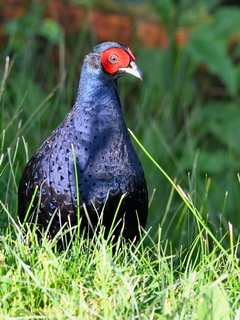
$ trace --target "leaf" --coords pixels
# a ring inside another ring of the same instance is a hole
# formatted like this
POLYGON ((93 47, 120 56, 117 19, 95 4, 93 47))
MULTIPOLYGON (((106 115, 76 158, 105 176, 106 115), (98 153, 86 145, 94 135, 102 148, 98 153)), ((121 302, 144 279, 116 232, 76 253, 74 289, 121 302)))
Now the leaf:
POLYGON ((234 8, 223 8, 216 11, 215 18, 215 23, 212 29, 215 36, 229 37, 233 34, 240 33, 240 22, 239 24, 240 18, 240 9, 236 7, 234 8))
POLYGON ((237 91, 237 75, 233 64, 230 58, 227 53, 227 43, 220 38, 215 38, 209 34, 207 28, 198 29, 198 32, 194 32, 190 41, 188 49, 190 54, 197 65, 201 63, 205 63, 211 72, 219 77, 225 85, 229 91, 231 95, 236 95, 237 91))
POLYGON ((174 14, 175 7, 174 4, 173 0, 160 0, 162 1, 156 0, 151 0, 150 2, 154 8, 154 11, 157 12, 157 13, 165 27, 169 27, 171 24, 171 20, 174 14))
POLYGON ((226 8, 217 10, 215 14, 212 17, 211 21, 201 25, 193 31, 190 40, 188 50, 193 60, 196 64, 205 63, 210 71, 214 74, 218 76, 225 85, 231 95, 235 96, 237 94, 238 86, 237 71, 228 53, 230 36, 240 34, 240 10, 236 8, 226 8))
POLYGON ((199 299, 197 307, 197 319, 212 320, 230 320, 231 318, 230 313, 231 315, 231 309, 225 294, 218 284, 215 285, 211 286, 210 285, 207 289, 206 293, 204 293, 200 299, 199 299))
POLYGON ((239 147, 240 125, 239 127, 240 120, 239 107, 238 103, 232 102, 224 102, 216 101, 218 102, 213 102, 203 105, 199 113, 199 130, 203 130, 201 132, 207 136, 209 133, 213 135, 224 145, 228 148, 229 147, 234 148, 235 152, 239 152, 239 147), (204 122, 204 128, 202 125, 204 122))
POLYGON ((39 31, 39 35, 43 36, 45 38, 50 42, 54 44, 60 44, 60 42, 63 36, 63 32, 59 24, 55 21, 53 19, 45 18, 42 22, 42 23, 41 27, 39 31))

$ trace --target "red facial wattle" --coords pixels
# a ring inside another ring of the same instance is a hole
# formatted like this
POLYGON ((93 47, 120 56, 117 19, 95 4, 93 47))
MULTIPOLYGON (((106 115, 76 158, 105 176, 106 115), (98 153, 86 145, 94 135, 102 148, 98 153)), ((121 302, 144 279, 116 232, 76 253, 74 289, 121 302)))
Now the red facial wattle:
POLYGON ((136 61, 136 59, 129 47, 128 46, 127 50, 129 54, 133 61, 136 61))
POLYGON ((102 52, 101 55, 101 60, 103 68, 109 73, 112 74, 118 71, 121 67, 127 68, 132 60, 135 61, 135 58, 129 48, 128 47, 128 52, 122 49, 113 47, 102 52))

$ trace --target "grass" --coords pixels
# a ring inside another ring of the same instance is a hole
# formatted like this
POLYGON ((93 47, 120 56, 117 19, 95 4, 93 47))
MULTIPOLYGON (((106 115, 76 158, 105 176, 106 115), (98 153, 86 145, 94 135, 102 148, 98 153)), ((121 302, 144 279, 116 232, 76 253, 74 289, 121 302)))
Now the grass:
MULTIPOLYGON (((232 226, 229 222, 229 231, 222 237, 228 244, 227 249, 214 235, 195 206, 192 197, 180 188, 154 160, 131 131, 133 137, 156 167, 167 179, 172 186, 171 194, 168 201, 170 206, 174 191, 180 197, 182 204, 181 211, 190 213, 193 217, 198 231, 189 248, 180 248, 176 250, 169 241, 162 239, 162 229, 158 228, 157 241, 151 238, 151 230, 143 231, 141 239, 137 245, 122 246, 118 253, 114 254, 110 243, 106 243, 103 236, 104 232, 103 227, 93 242, 91 239, 74 238, 72 247, 61 253, 56 251, 55 244, 44 237, 41 246, 37 241, 34 231, 24 232, 14 220, 8 206, 1 201, 0 208, 7 218, 5 222, 6 228, 1 234, 0 269, 0 309, 1 319, 217 319, 233 319, 239 311, 240 304, 239 293, 239 281, 240 274, 238 264, 239 241, 234 242, 232 226)), ((14 175, 14 159, 10 158, 10 175, 14 175)), ((12 154, 17 153, 16 148, 12 154)))
POLYGON ((239 307, 239 270, 237 265, 236 254, 237 247, 233 246, 230 237, 229 242, 230 251, 226 251, 217 244, 210 250, 208 243, 207 230, 203 228, 187 252, 167 252, 172 251, 170 243, 162 241, 160 228, 158 233, 159 237, 157 242, 150 245, 143 244, 149 236, 149 232, 144 232, 140 242, 135 246, 123 246, 117 254, 113 254, 111 245, 106 243, 103 237, 103 230, 94 242, 88 239, 75 239, 72 248, 61 253, 56 252, 54 245, 44 238, 42 245, 38 244, 34 233, 29 231, 24 235, 1 202, 9 218, 9 226, 1 238, 0 273, 1 288, 0 293, 1 297, 0 308, 1 319, 233 319, 239 307))
MULTIPOLYGON (((73 104, 77 90, 80 62, 95 38, 83 30, 77 40, 68 38, 74 48, 71 58, 66 59, 65 43, 62 37, 58 46, 47 39, 40 38, 35 34, 40 27, 31 28, 28 19, 18 23, 30 33, 15 35, 12 28, 9 42, 1 56, 0 123, 0 319, 210 319, 240 319, 239 264, 239 222, 239 141, 239 95, 215 99, 208 96, 209 78, 202 79, 200 87, 194 78, 193 67, 186 50, 173 47, 163 50, 138 49, 136 53, 138 65, 143 69, 144 83, 130 77, 119 80, 119 92, 128 126, 145 171, 150 196, 148 224, 139 243, 129 247, 123 246, 117 255, 112 253, 111 244, 106 244, 102 230, 94 242, 88 239, 73 239, 72 248, 60 253, 56 251, 54 245, 45 238, 40 246, 37 242, 34 232, 23 233, 17 221, 17 185, 26 162, 49 134, 62 120, 73 104), (51 57, 59 52, 59 65, 55 66, 51 57), (9 53, 12 59, 5 60, 9 53), (40 47, 41 54, 35 49, 40 47)), ((40 23, 41 17, 33 20, 40 23)))

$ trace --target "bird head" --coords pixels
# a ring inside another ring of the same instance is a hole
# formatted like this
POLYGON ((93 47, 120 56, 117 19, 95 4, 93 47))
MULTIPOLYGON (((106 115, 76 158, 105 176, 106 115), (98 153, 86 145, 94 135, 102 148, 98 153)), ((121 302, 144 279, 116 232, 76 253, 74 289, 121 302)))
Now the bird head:
POLYGON ((119 44, 115 42, 105 42, 101 44, 94 47, 92 51, 87 57, 93 68, 99 68, 99 61, 104 72, 108 74, 111 79, 116 79, 127 74, 131 74, 140 79, 143 80, 142 73, 135 62, 136 60, 129 47, 119 44))

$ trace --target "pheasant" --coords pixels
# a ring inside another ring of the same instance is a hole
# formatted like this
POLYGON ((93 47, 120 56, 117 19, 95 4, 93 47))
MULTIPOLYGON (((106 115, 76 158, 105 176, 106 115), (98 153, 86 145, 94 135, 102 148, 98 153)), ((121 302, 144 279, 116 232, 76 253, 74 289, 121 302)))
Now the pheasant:
POLYGON ((18 214, 21 222, 36 223, 39 230, 46 230, 52 239, 63 227, 80 226, 80 232, 91 236, 101 223, 105 228, 105 236, 111 231, 116 240, 120 234, 129 242, 139 238, 139 228, 145 226, 148 213, 148 194, 143 169, 131 142, 125 122, 117 92, 117 79, 127 74, 131 74, 138 78, 142 79, 142 72, 136 65, 134 56, 128 47, 114 42, 106 42, 94 47, 92 51, 85 57, 82 68, 77 96, 74 106, 62 122, 43 143, 27 164, 19 184, 18 195, 18 214))

